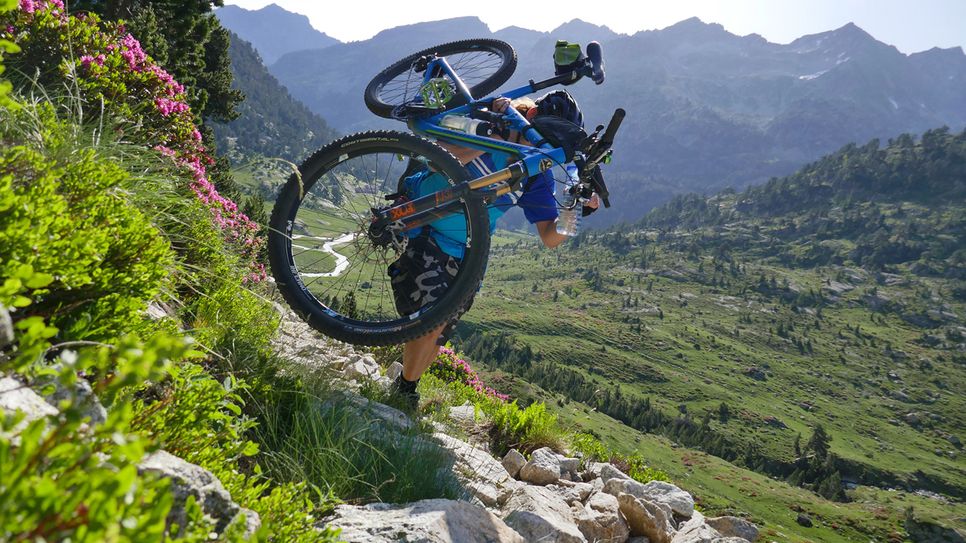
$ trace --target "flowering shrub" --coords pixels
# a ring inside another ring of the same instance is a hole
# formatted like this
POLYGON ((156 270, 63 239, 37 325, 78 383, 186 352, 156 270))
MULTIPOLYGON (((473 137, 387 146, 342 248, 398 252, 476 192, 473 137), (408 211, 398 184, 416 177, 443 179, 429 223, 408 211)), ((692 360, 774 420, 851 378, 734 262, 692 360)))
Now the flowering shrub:
POLYGON ((485 385, 469 364, 454 351, 447 347, 441 347, 436 360, 430 368, 429 372, 445 382, 458 382, 471 387, 478 392, 501 401, 506 401, 509 397, 485 385))
MULTIPOLYGON (((8 62, 29 78, 37 74, 37 82, 46 89, 54 89, 66 83, 90 109, 103 110, 105 114, 123 121, 119 129, 123 138, 155 149, 174 160, 191 178, 185 187, 208 207, 227 240, 248 260, 253 261, 263 242, 255 236, 258 226, 240 211, 236 203, 220 195, 207 176, 206 168, 215 162, 206 152, 187 101, 185 88, 146 54, 137 39, 127 33, 124 25, 104 22, 92 14, 68 15, 61 0, 20 0, 20 9, 0 15, 0 40, 10 40, 23 51, 8 62)), ((265 276, 264 267, 253 262, 249 280, 262 280, 265 276)))

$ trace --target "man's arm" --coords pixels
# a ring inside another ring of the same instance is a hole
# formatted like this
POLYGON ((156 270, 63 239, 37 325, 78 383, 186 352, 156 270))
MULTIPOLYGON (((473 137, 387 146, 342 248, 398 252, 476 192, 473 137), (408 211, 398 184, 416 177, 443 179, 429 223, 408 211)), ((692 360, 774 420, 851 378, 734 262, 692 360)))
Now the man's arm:
POLYGON ((554 248, 568 239, 568 236, 562 235, 556 231, 556 221, 551 220, 534 223, 537 229, 540 238, 544 245, 549 248, 554 248))
POLYGON ((485 152, 475 149, 469 148, 440 141, 435 142, 448 151, 456 157, 463 166, 467 164, 484 153, 485 152))

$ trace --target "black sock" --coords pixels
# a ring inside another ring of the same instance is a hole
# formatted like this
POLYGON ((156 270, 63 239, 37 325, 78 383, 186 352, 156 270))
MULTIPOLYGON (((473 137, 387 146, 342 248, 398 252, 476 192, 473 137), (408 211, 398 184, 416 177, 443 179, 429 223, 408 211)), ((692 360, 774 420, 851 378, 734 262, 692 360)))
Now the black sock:
POLYGON ((397 379, 397 386, 399 391, 405 393, 415 393, 419 380, 411 381, 407 380, 400 374, 397 379))

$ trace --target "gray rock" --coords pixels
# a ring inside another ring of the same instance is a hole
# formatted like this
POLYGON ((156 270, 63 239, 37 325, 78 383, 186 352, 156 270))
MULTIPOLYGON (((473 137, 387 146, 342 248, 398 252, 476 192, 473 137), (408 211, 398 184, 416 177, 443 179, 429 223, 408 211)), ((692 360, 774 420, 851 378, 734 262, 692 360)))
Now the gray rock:
POLYGON ((510 475, 512 477, 517 477, 521 469, 527 462, 526 458, 521 453, 515 449, 511 449, 503 458, 502 463, 504 467, 510 475))
POLYGON ((391 363, 386 372, 386 377, 392 381, 393 381, 402 373, 403 369, 403 365, 399 361, 391 363))
POLYGON ((544 447, 533 452, 530 459, 520 470, 519 475, 522 480, 539 485, 545 485, 554 483, 560 479, 561 473, 559 459, 555 453, 548 447, 544 447))
POLYGON ((430 499, 403 505, 373 504, 366 506, 339 505, 335 510, 335 518, 327 523, 330 528, 342 529, 338 540, 348 543, 386 543, 403 541, 427 543, 459 543, 473 541, 484 543, 525 543, 525 539, 512 529, 502 520, 482 507, 464 502, 440 499, 430 499))
POLYGON ((0 348, 1 348, 13 343, 15 338, 12 320, 9 313, 3 304, 0 304, 0 348))
POLYGON ((670 543, 675 534, 672 514, 669 508, 649 501, 640 499, 630 494, 620 493, 617 497, 620 511, 624 516, 629 526, 632 535, 641 535, 645 536, 654 543, 670 543))
POLYGON ((732 516, 721 516, 723 517, 707 518, 706 523, 720 533, 723 537, 736 537, 741 538, 753 543, 757 540, 759 533, 758 528, 752 523, 744 519, 732 516))
POLYGON ((613 478, 608 480, 604 483, 602 491, 616 497, 621 493, 626 493, 642 499, 645 497, 644 488, 644 484, 629 478, 627 479, 613 478))
POLYGON ((462 425, 471 425, 475 424, 476 416, 476 408, 472 405, 462 405, 460 406, 453 406, 448 409, 448 414, 451 419, 462 425))
POLYGON ((605 463, 595 462, 588 462, 585 464, 585 468, 582 473, 583 479, 588 482, 596 478, 601 477, 601 471, 605 463))
POLYGON ((571 509, 563 500, 552 491, 544 487, 521 485, 510 497, 504 509, 508 513, 505 517, 506 524, 514 529, 528 542, 540 542, 579 543, 587 541, 575 523, 571 509))
POLYGON ((519 483, 512 478, 502 464, 492 457, 489 453, 448 435, 444 433, 436 432, 433 437, 441 446, 452 454, 454 463, 453 470, 457 478, 467 491, 485 505, 491 507, 501 505, 506 502, 510 495, 519 483))
MULTIPOLYGON (((15 379, 3 376, 0 380, 0 411, 5 415, 13 415, 18 411, 23 413, 25 417, 22 421, 12 428, 8 435, 14 445, 19 445, 19 435, 30 422, 52 415, 56 415, 59 412, 28 386, 15 379)), ((1 431, 0 435, 4 435, 1 431)))
POLYGON ((577 512, 576 518, 577 526, 588 541, 600 543, 622 543, 627 540, 631 530, 619 509, 619 504, 617 498, 609 494, 603 493, 598 493, 590 497, 586 505, 577 512))
POLYGON ((800 525, 804 527, 812 527, 813 523, 810 517, 803 513, 799 513, 795 521, 800 525))
POLYGON ((250 539, 261 526, 261 521, 259 515, 254 511, 244 508, 240 508, 239 512, 232 522, 237 523, 239 522, 244 524, 245 528, 243 532, 243 538, 250 539))
POLYGON ((637 536, 633 537, 630 537, 627 541, 627 543, 650 543, 650 541, 647 537, 643 536, 637 536))
POLYGON ((368 399, 353 391, 339 391, 329 400, 322 404, 322 409, 335 409, 339 404, 352 406, 362 416, 368 419, 378 421, 393 430, 399 429, 406 430, 412 428, 414 424, 411 418, 399 410, 368 399))
POLYGON ((216 531, 222 532, 240 511, 240 507, 232 501, 231 497, 220 481, 210 472, 199 466, 190 463, 165 451, 161 450, 145 456, 137 468, 140 475, 151 473, 171 480, 171 490, 174 495, 174 504, 167 518, 168 524, 176 523, 180 526, 185 526, 185 515, 184 504, 189 496, 193 496, 203 512, 214 520, 216 531))
POLYGON ((685 523, 680 526, 671 543, 713 543, 721 538, 721 534, 707 524, 703 515, 699 512, 695 512, 692 517, 685 523))
POLYGON ((95 396, 90 385, 86 380, 78 378, 72 387, 67 387, 54 380, 41 380, 36 384, 40 387, 45 387, 49 384, 55 387, 53 392, 45 397, 46 401, 54 407, 59 408, 61 402, 66 400, 77 406, 83 418, 89 419, 90 423, 96 425, 105 422, 107 418, 106 410, 95 396))
POLYGON ((589 482, 593 488, 592 492, 599 492, 603 491, 604 486, 605 486, 601 478, 596 478, 589 482))
POLYGON ((644 485, 644 497, 652 501, 667 504, 675 514, 685 517, 691 517, 694 510, 694 501, 692 496, 688 493, 672 484, 661 481, 652 481, 644 485))
POLYGON ((606 484, 609 480, 614 479, 632 480, 630 476, 620 470, 609 463, 603 463, 600 466, 599 478, 606 484))
POLYGON ((561 472, 575 472, 579 470, 580 464, 580 458, 571 458, 558 455, 561 472))
POLYGON ((711 543, 748 543, 750 542, 746 539, 738 537, 719 537, 721 538, 716 538, 711 541, 711 543))
POLYGON ((583 503, 590 495, 593 489, 592 485, 588 483, 576 483, 562 479, 556 483, 545 487, 559 496, 570 505, 583 505, 583 503))
POLYGON ((359 358, 349 363, 343 370, 343 378, 347 380, 360 380, 373 379, 379 375, 378 366, 373 363, 372 365, 366 363, 364 359, 359 358))

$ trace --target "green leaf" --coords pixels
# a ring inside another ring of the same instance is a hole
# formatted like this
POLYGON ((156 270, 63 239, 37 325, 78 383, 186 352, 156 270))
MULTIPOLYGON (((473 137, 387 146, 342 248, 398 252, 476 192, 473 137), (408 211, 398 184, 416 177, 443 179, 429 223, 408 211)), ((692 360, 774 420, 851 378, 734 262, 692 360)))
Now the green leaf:
POLYGON ((54 275, 43 273, 36 273, 27 279, 25 285, 31 289, 37 289, 45 287, 51 284, 54 280, 54 275))

